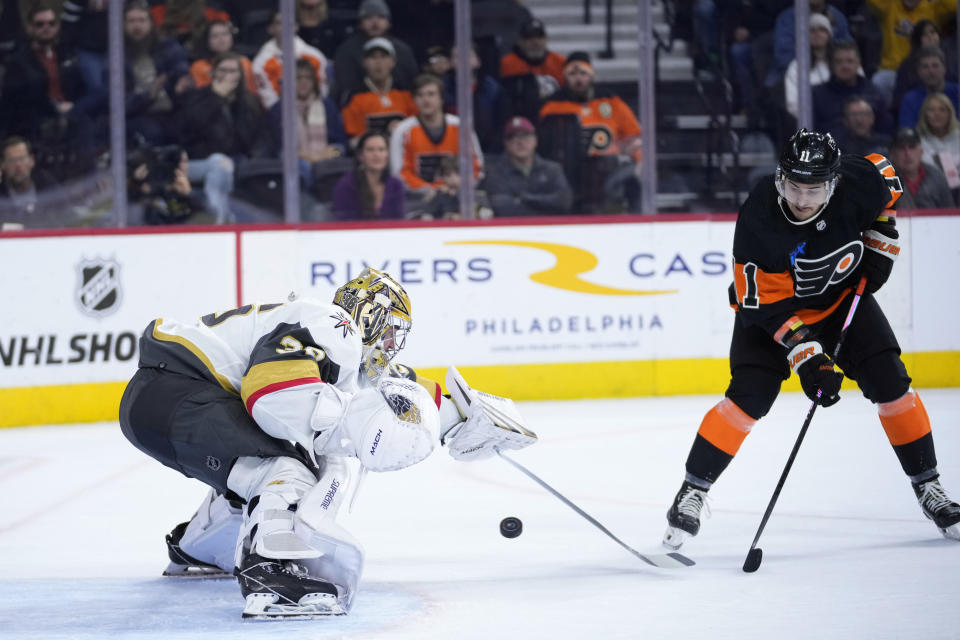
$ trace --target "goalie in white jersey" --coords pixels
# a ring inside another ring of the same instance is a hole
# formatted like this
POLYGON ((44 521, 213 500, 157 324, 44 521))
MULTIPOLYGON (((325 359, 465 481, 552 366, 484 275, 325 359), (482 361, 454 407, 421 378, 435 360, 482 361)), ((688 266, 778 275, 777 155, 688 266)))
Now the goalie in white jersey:
POLYGON ((167 537, 171 561, 165 575, 237 575, 246 604, 243 616, 326 615, 348 612, 362 571, 363 549, 353 536, 335 522, 351 479, 345 457, 356 457, 364 469, 381 472, 402 469, 428 457, 443 431, 453 457, 473 460, 493 454, 493 448, 521 448, 537 438, 514 419, 500 426, 483 411, 473 411, 442 397, 438 384, 420 379, 409 369, 388 364, 403 346, 412 321, 409 296, 390 275, 369 268, 338 290, 333 305, 303 298, 280 304, 247 305, 187 323, 158 319, 149 324, 140 341, 140 368, 128 385, 119 408, 122 432, 136 447, 167 466, 212 487, 191 521, 177 526, 167 537))

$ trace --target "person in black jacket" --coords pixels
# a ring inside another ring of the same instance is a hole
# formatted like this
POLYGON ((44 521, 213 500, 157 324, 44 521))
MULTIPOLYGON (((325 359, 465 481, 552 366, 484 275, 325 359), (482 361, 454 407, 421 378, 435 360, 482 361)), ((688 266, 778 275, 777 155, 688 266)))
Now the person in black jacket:
POLYGON ((730 350, 731 379, 723 400, 705 414, 687 458, 684 481, 668 512, 664 545, 677 550, 687 537, 699 533, 701 511, 709 489, 733 459, 753 425, 770 410, 791 370, 798 375, 803 391, 814 402, 827 408, 838 401, 842 377, 854 379, 866 398, 877 405, 879 420, 905 473, 909 477, 924 515, 933 521, 945 537, 960 540, 960 505, 952 501, 940 484, 930 420, 900 356, 900 346, 881 307, 872 295, 885 283, 901 250, 893 207, 903 190, 891 163, 881 155, 843 157, 832 136, 799 129, 786 144, 775 175, 759 181, 740 210, 733 239, 734 278, 729 298, 736 311, 730 350), (868 282, 835 362, 832 358, 860 276, 868 282))

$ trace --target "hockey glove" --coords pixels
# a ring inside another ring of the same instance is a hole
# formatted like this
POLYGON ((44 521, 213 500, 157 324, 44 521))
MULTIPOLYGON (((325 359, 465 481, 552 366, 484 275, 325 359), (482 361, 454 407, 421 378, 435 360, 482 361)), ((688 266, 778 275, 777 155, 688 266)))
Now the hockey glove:
POLYGON ((866 292, 874 293, 880 289, 890 276, 894 262, 900 253, 899 234, 891 218, 891 222, 876 223, 869 229, 863 233, 862 239, 867 250, 864 255, 863 260, 862 272, 867 278, 866 292))
POLYGON ((788 362, 793 370, 799 377, 804 393, 814 402, 825 407, 833 405, 840 399, 839 394, 843 374, 835 368, 833 360, 823 353, 822 345, 815 341, 809 341, 797 345, 788 353, 788 362))

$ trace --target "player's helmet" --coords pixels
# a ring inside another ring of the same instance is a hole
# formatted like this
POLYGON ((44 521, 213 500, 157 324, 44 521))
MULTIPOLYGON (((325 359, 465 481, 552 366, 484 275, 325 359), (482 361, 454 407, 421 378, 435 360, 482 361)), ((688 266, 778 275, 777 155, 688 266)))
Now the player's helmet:
POLYGON ((390 359, 403 348, 408 333, 412 324, 410 298, 401 285, 389 274, 367 266, 359 275, 342 286, 337 290, 333 302, 350 313, 361 332, 363 345, 370 346, 379 345, 390 359))
POLYGON ((796 183, 824 185, 824 193, 823 206, 827 203, 834 192, 838 179, 838 172, 840 165, 841 153, 834 138, 829 133, 823 134, 801 128, 789 139, 781 155, 775 177, 776 187, 781 196, 790 200, 785 187, 788 180, 796 183))

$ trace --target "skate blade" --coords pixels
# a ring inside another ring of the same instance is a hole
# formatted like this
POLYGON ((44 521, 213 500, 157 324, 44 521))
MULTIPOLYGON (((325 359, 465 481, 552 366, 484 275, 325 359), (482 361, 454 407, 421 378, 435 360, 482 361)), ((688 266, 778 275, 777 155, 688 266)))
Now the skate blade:
POLYGON ((278 594, 264 593, 254 593, 247 596, 244 610, 242 615, 243 619, 256 620, 291 619, 313 619, 344 615, 346 612, 335 595, 324 593, 308 594, 302 597, 298 603, 278 603, 279 598, 278 594))
POLYGON ((941 533, 945 538, 953 540, 960 541, 960 522, 949 527, 939 529, 941 533))
POLYGON ((675 551, 679 550, 690 535, 689 533, 681 529, 670 526, 669 525, 663 537, 662 544, 665 548, 675 551))
POLYGON ((231 577, 234 575, 218 567, 206 566, 186 565, 170 562, 161 575, 165 577, 196 579, 215 579, 231 577))

